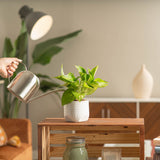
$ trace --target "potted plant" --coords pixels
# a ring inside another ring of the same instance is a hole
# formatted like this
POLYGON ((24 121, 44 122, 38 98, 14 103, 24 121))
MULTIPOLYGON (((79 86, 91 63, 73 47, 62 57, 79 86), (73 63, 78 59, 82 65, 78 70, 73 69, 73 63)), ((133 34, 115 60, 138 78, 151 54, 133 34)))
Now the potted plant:
POLYGON ((74 67, 76 67, 79 73, 79 74, 76 78, 75 75, 72 73, 64 74, 63 68, 63 64, 61 67, 61 75, 56 77, 56 78, 65 82, 63 86, 67 87, 66 88, 62 96, 62 98, 61 100, 64 107, 64 117, 66 121, 78 122, 87 121, 89 117, 89 101, 84 99, 87 95, 91 95, 93 93, 99 88, 106 87, 108 84, 109 83, 99 78, 95 78, 95 75, 98 68, 98 66, 97 66, 90 70, 89 68, 88 70, 88 74, 87 72, 83 67, 75 65, 77 66, 74 67))

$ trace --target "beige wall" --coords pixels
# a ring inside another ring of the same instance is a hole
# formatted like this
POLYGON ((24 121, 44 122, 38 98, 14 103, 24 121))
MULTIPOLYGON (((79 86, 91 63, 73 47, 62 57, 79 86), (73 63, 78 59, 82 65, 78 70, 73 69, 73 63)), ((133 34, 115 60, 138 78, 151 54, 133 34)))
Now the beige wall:
MULTIPOLYGON (((2 52, 4 38, 7 36, 15 40, 20 28, 20 19, 18 15, 18 11, 22 5, 26 4, 33 7, 36 10, 42 10, 52 15, 54 19, 54 25, 49 34, 39 41, 29 41, 30 61, 31 63, 31 53, 35 44, 43 40, 68 33, 78 29, 83 29, 83 32, 77 37, 62 44, 64 50, 58 55, 54 57, 49 65, 44 67, 38 65, 31 69, 34 72, 39 72, 47 74, 53 77, 60 74, 60 67, 63 62, 64 66, 64 70, 66 73, 71 71, 76 73, 75 64, 91 68, 99 64, 99 69, 96 76, 109 81, 109 86, 99 90, 92 96, 97 97, 133 97, 132 89, 131 86, 133 78, 140 68, 141 64, 145 64, 153 76, 154 80, 154 86, 152 96, 155 97, 160 97, 160 25, 160 0, 87 0, 26 0, 0 0, 0 27, 1 31, 0 35, 0 49, 2 52)), ((30 118, 33 123, 33 133, 34 149, 37 145, 37 123, 46 117, 62 117, 63 115, 62 107, 60 107, 60 102, 55 95, 51 95, 30 103, 30 118)), ((20 117, 24 117, 25 113, 25 106, 21 106, 21 110, 20 117)))

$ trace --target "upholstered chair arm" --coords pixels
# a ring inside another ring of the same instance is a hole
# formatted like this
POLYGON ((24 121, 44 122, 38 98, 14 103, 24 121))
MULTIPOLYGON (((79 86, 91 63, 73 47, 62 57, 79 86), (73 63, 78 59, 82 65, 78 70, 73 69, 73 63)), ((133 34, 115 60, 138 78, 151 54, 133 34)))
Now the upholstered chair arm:
POLYGON ((4 129, 8 137, 9 138, 10 138, 15 135, 19 136, 22 142, 25 143, 31 144, 32 143, 32 139, 31 122, 29 119, 0 119, 0 124, 4 129))

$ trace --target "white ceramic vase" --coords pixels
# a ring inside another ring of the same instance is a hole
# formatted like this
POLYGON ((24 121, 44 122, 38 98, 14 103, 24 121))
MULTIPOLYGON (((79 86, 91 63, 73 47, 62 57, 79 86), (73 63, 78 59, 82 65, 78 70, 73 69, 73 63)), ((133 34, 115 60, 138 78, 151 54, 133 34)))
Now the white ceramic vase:
POLYGON ((89 118, 89 101, 85 100, 83 101, 74 101, 66 105, 64 105, 64 117, 66 121, 75 122, 80 122, 87 121, 89 118))
POLYGON ((132 85, 132 87, 135 98, 150 98, 152 92, 153 84, 153 78, 152 76, 146 68, 144 64, 143 64, 140 70, 134 79, 132 85))

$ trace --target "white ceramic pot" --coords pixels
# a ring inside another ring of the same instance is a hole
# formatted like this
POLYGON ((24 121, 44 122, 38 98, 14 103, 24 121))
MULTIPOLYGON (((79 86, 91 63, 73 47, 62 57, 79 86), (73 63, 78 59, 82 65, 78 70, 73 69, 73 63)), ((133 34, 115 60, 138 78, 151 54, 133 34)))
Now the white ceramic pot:
POLYGON ((66 121, 75 122, 80 122, 87 121, 89 118, 89 101, 85 100, 83 101, 74 101, 66 105, 64 105, 64 117, 66 121))

